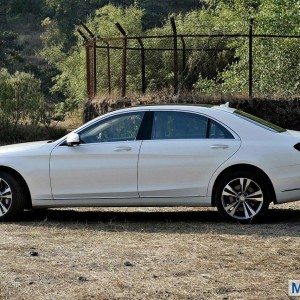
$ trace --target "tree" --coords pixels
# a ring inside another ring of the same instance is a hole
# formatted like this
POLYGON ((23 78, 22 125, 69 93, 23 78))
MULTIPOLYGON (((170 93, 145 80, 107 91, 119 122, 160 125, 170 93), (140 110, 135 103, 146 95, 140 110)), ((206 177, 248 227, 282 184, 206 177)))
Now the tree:
MULTIPOLYGON (((258 95, 292 96, 300 94, 300 62, 299 40, 282 38, 266 39, 256 38, 253 45, 254 65, 253 71, 254 93, 258 95)), ((248 8, 244 8, 240 5, 244 1, 236 1, 237 5, 239 4, 244 14, 255 18, 254 28, 254 32, 258 34, 268 34, 299 35, 299 22, 297 0, 288 0, 282 1, 270 0, 262 1, 258 9, 254 11, 248 8)), ((246 93, 248 86, 247 80, 248 76, 248 41, 244 40, 237 45, 236 54, 236 63, 232 64, 228 69, 221 73, 219 77, 223 82, 221 88, 223 92, 240 93, 246 93)), ((236 12, 228 7, 223 6, 224 11, 225 10, 232 15, 236 12)))
POLYGON ((39 113, 44 101, 40 86, 40 81, 30 74, 22 72, 17 72, 12 75, 5 69, 0 69, 0 102, 1 124, 6 124, 7 127, 10 124, 15 126, 26 123, 36 124, 39 120, 39 113))
POLYGON ((18 43, 18 35, 15 33, 11 31, 0 31, 0 68, 7 68, 12 71, 16 69, 19 62, 20 63, 23 59, 21 53, 22 48, 18 43))

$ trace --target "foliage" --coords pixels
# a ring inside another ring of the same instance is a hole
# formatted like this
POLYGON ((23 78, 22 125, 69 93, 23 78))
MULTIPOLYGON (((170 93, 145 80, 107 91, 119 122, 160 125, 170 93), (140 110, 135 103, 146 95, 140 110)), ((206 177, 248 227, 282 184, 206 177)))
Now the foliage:
POLYGON ((6 69, 1 69, 0 76, 0 106, 1 122, 5 124, 11 124, 16 126, 22 124, 37 124, 39 121, 39 110, 43 105, 43 97, 40 90, 40 81, 36 79, 30 74, 22 72, 17 72, 11 76, 6 69))
POLYGON ((45 4, 43 0, 6 0, 6 1, 9 6, 9 13, 14 15, 19 14, 29 13, 36 14, 40 14, 45 4))
MULTIPOLYGON (((180 13, 176 15, 177 33, 240 33, 247 34, 249 29, 249 18, 255 18, 254 33, 297 34, 297 9, 296 0, 289 0, 281 1, 279 6, 276 0, 257 1, 233 0, 229 3, 223 2, 206 1, 202 9, 195 10, 184 14, 180 13)), ((189 52, 186 70, 181 70, 180 79, 180 89, 194 89, 208 94, 219 93, 231 93, 246 94, 248 87, 248 38, 226 39, 222 38, 213 38, 186 39, 186 47, 199 49, 214 48, 222 49, 227 48, 233 50, 217 51, 197 51, 189 52)), ((298 95, 300 89, 299 60, 300 56, 299 41, 295 39, 269 39, 255 38, 254 43, 254 86, 256 94, 289 95, 298 95)), ((56 21, 48 19, 43 22, 48 28, 43 38, 45 45, 43 56, 60 71, 60 75, 56 76, 53 91, 61 91, 70 100, 79 103, 85 98, 85 50, 82 44, 82 38, 75 33, 77 37, 77 43, 66 55, 62 41, 59 37, 60 31, 56 21)), ((137 35, 143 33, 154 35, 172 33, 168 18, 160 28, 154 28, 144 31, 143 21, 147 12, 142 8, 142 2, 135 1, 135 6, 121 7, 110 5, 105 6, 98 10, 85 22, 93 32, 102 37, 108 37, 121 35, 113 24, 119 22, 124 27, 128 35, 137 35)), ((146 62, 147 82, 149 90, 157 90, 170 87, 173 81, 172 52, 146 51, 146 62)), ((127 80, 127 87, 131 92, 140 90, 141 77, 140 72, 140 55, 138 51, 128 51, 127 80)), ((106 49, 97 49, 98 92, 107 92, 107 57, 106 49)), ((121 50, 111 50, 111 80, 113 89, 118 89, 120 85, 121 50)), ((145 47, 150 48, 164 47, 172 48, 172 38, 144 40, 145 47)), ((138 47, 137 41, 130 40, 129 47, 138 47)), ((122 42, 110 42, 111 46, 122 46, 122 42)), ((183 64, 180 55, 179 65, 183 64)))
MULTIPOLYGON (((50 130, 51 125, 63 119, 67 113, 83 103, 86 97, 86 84, 85 49, 83 41, 74 28, 83 20, 98 36, 108 37, 121 35, 114 24, 119 21, 129 35, 150 34, 172 34, 169 17, 175 15, 178 33, 239 33, 248 34, 250 18, 254 18, 254 34, 282 34, 299 35, 299 0, 232 0, 228 1, 204 0, 167 1, 145 0, 0 0, 0 15, 5 17, 0 20, 0 108, 2 125, 8 123, 16 127, 26 124, 33 127, 42 124, 50 130), (37 27, 34 33, 37 46, 29 53, 23 50, 32 46, 27 44, 28 34, 35 28, 23 22, 36 18, 37 27), (39 51, 40 35, 43 49, 39 51)), ((204 51, 188 51, 186 70, 182 69, 182 52, 179 50, 180 92, 187 90, 211 95, 230 94, 247 94, 248 84, 248 38, 226 39, 222 37, 215 39, 211 38, 185 39, 186 47, 204 51), (229 48, 223 51, 205 51, 205 48, 229 48)), ((254 95, 297 96, 300 92, 300 62, 299 39, 271 39, 255 38, 253 46, 254 64, 254 95)), ((147 87, 149 91, 169 90, 173 83, 173 51, 146 51, 146 67, 147 87)), ((127 90, 134 92, 140 91, 141 79, 140 69, 141 59, 139 51, 128 51, 127 72, 127 90)), ((97 49, 97 88, 100 94, 106 94, 108 85, 107 71, 107 49, 97 49)), ((111 81, 113 90, 119 94, 122 50, 111 49, 111 81)), ((143 40, 146 48, 173 48, 172 38, 143 40)), ((127 46, 138 47, 137 40, 130 40, 127 46)), ((122 41, 112 41, 109 45, 122 47, 122 41)), ((179 38, 178 47, 183 47, 179 38)))
MULTIPOLYGON (((261 94, 266 95, 281 95, 290 96, 299 95, 300 89, 300 62, 299 40, 295 39, 270 39, 256 38, 253 45, 254 61, 254 67, 253 71, 254 77, 254 91, 257 95, 261 94)), ((244 15, 253 16, 255 20, 254 27, 255 34, 270 34, 299 35, 299 19, 298 15, 299 3, 297 0, 287 0, 279 2, 275 0, 266 0, 261 3, 258 10, 254 11, 243 9, 240 5, 240 9, 244 15)), ((247 89, 248 67, 248 41, 244 40, 236 44, 232 43, 236 48, 235 56, 236 62, 223 72, 219 73, 219 78, 223 83, 220 88, 224 92, 239 93, 243 92, 247 89)), ((236 14, 228 6, 222 5, 223 10, 228 16, 236 14)))
POLYGON ((22 49, 17 40, 19 36, 15 33, 11 31, 0 31, 0 68, 8 68, 11 70, 15 70, 15 65, 22 61, 21 49, 22 49))
MULTIPOLYGON (((85 78, 85 49, 82 43, 82 39, 79 37, 76 45, 72 47, 68 54, 63 53, 63 46, 59 40, 55 40, 55 35, 50 33, 50 38, 43 36, 45 46, 41 54, 48 62, 54 66, 60 71, 60 75, 56 76, 55 80, 56 84, 51 91, 61 91, 66 97, 69 104, 74 103, 74 104, 81 103, 85 96, 86 87, 85 78)), ((103 36, 120 35, 114 24, 114 23, 119 22, 124 26, 129 34, 136 34, 142 32, 142 21, 143 11, 134 7, 130 7, 126 9, 109 5, 96 11, 95 16, 87 21, 88 26, 98 35, 103 36)), ((99 87, 104 88, 107 83, 106 72, 105 68, 98 68, 99 87)), ((121 59, 119 51, 115 51, 111 56, 112 66, 119 67, 121 59)), ((118 73, 114 72, 112 79, 114 86, 119 85, 120 81, 118 73)), ((99 50, 98 55, 99 62, 105 61, 105 52, 99 50)), ((53 21, 47 20, 46 26, 52 26, 52 31, 57 32, 54 28, 57 28, 53 21)))
POLYGON ((62 121, 65 114, 64 108, 60 105, 55 105, 46 102, 42 94, 40 81, 30 74, 23 72, 15 72, 14 74, 10 74, 6 69, 0 69, 0 133, 0 143, 5 142, 14 142, 15 140, 27 140, 26 137, 18 136, 23 132, 22 127, 26 128, 30 128, 32 132, 28 135, 30 136, 42 137, 41 132, 43 126, 47 134, 49 135, 53 134, 52 125, 54 121, 62 121))

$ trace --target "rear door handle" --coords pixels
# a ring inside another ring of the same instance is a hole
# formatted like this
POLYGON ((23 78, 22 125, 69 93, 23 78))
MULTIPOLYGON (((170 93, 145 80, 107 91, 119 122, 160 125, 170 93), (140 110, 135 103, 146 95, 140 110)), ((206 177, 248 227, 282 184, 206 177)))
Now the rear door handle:
POLYGON ((116 147, 114 150, 115 152, 128 151, 132 150, 132 147, 126 146, 118 146, 120 147, 116 147))
POLYGON ((217 144, 215 145, 211 145, 210 148, 215 149, 226 149, 230 147, 227 145, 221 144, 217 144))

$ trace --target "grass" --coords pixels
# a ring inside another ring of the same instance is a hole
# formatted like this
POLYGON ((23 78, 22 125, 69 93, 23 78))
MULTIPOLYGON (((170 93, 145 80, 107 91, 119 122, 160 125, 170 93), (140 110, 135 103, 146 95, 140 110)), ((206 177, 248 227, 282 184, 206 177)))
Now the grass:
POLYGON ((190 208, 130 208, 62 209, 43 211, 26 212, 21 222, 0 224, 1 232, 0 255, 0 299, 237 299, 287 299, 287 279, 299 279, 300 267, 300 205, 296 203, 278 206, 270 210, 263 224, 244 225, 225 223, 214 209, 190 208), (31 251, 37 251, 39 256, 30 256, 31 251))

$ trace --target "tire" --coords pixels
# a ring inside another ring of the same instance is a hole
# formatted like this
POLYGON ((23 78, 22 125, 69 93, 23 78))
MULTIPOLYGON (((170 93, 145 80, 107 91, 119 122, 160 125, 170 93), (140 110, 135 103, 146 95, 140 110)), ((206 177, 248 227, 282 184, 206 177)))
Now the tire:
POLYGON ((21 216, 24 210, 25 202, 26 192, 22 184, 17 181, 15 177, 8 173, 4 172, 0 172, 0 221, 10 221, 15 220, 21 216))
POLYGON ((251 223, 259 219, 267 210, 271 201, 271 193, 265 179, 261 175, 246 171, 238 171, 227 175, 218 182, 215 192, 215 198, 218 211, 224 218, 230 221, 246 224, 251 223))

